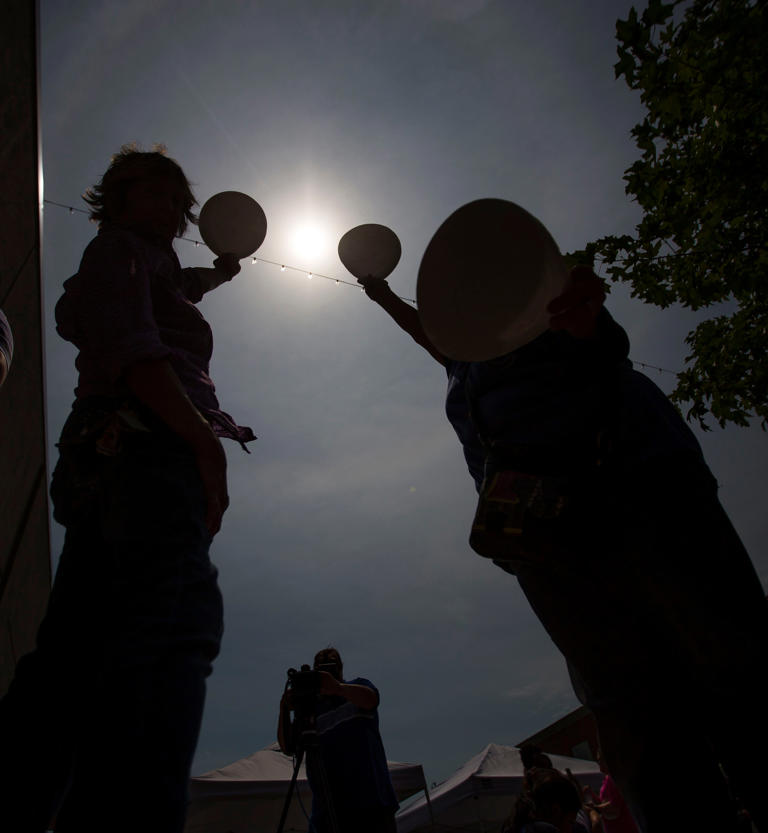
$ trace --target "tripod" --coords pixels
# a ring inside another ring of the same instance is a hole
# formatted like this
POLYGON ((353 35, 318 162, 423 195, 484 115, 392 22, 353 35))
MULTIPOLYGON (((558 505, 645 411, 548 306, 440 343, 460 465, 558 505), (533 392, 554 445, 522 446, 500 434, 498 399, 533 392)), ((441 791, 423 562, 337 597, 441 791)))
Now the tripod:
POLYGON ((284 803, 277 833, 282 833, 301 764, 306 751, 307 761, 307 767, 319 776, 320 782, 319 798, 324 804, 331 833, 339 833, 339 829, 334 806, 330 792, 328 779, 319 745, 318 733, 314 728, 314 716, 308 720, 305 728, 295 733, 297 739, 296 748, 296 760, 289 789, 284 803))

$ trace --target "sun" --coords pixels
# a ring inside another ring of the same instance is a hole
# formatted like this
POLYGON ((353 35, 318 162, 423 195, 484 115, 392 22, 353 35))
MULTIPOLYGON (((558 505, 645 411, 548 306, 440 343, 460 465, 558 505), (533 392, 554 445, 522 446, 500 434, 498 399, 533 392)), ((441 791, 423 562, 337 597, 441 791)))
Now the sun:
POLYGON ((293 231, 291 243, 294 254, 310 265, 313 259, 327 254, 331 241, 329 233, 323 224, 315 220, 307 220, 298 224, 293 231))

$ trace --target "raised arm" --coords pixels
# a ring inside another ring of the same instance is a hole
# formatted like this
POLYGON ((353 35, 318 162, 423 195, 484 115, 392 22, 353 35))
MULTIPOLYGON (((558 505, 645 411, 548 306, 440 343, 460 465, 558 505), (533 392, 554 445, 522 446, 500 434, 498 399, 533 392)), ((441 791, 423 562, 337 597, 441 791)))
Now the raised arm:
POLYGON ((434 358, 442 365, 446 365, 446 359, 431 342, 424 331, 419 318, 418 311, 412 306, 398 297, 391 289, 385 279, 379 278, 358 279, 368 297, 384 309, 396 323, 434 358))
POLYGON ((320 694, 341 697, 362 709, 371 710, 377 708, 379 700, 377 693, 366 685, 343 683, 327 672, 320 671, 321 684, 320 689, 320 694))
POLYGON ((181 271, 184 284, 184 292, 193 303, 199 302, 203 295, 215 289, 222 284, 231 280, 241 269, 239 261, 236 255, 227 253, 221 255, 213 261, 214 268, 196 267, 189 267, 181 271))

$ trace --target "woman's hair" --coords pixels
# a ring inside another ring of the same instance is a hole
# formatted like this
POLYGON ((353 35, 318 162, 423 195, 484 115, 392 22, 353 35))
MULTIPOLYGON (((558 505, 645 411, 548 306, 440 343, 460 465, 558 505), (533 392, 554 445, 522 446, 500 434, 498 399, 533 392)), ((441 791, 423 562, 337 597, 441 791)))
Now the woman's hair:
POLYGON ((179 164, 167 155, 164 145, 155 145, 152 151, 142 151, 135 143, 123 145, 118 153, 112 156, 110 166, 97 184, 87 189, 83 196, 84 201, 91 207, 90 219, 99 223, 112 220, 121 212, 125 205, 126 194, 131 185, 139 181, 156 178, 170 178, 178 183, 183 193, 184 200, 182 217, 176 233, 181 236, 186 230, 188 223, 197 224, 197 215, 190 210, 197 202, 193 194, 188 180, 179 164))
POLYGON ((556 807, 563 813, 577 813, 582 807, 581 797, 577 788, 566 775, 555 769, 534 768, 529 770, 524 779, 523 789, 516 801, 511 820, 511 829, 518 832, 528 823, 535 821, 550 821, 556 807))

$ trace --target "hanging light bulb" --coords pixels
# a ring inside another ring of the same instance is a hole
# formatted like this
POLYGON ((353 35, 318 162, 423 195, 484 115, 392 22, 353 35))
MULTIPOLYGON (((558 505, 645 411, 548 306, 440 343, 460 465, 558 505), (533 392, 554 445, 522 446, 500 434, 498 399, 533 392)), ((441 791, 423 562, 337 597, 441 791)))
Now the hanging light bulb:
POLYGON ((285 265, 281 265, 280 268, 281 272, 284 272, 286 270, 286 266, 285 265))

